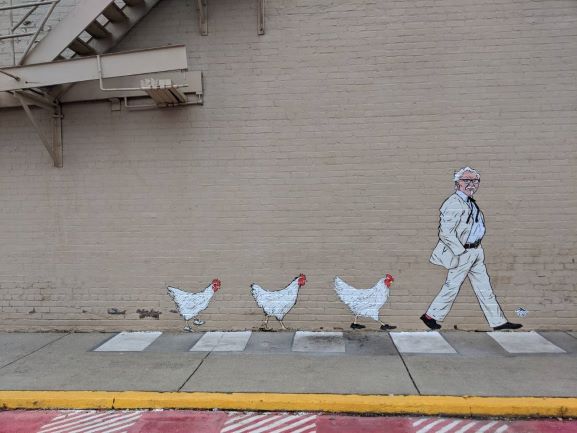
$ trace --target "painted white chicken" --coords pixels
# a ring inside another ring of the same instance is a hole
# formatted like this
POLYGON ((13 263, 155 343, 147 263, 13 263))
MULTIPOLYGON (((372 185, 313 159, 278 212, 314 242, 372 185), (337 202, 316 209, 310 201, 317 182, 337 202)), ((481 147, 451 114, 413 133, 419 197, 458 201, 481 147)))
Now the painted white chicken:
POLYGON ((366 327, 357 323, 358 316, 369 317, 381 324, 380 330, 386 330, 395 329, 396 326, 386 324, 379 320, 379 311, 388 299, 390 286, 394 279, 391 275, 387 274, 385 277, 380 279, 375 286, 369 289, 358 289, 351 286, 338 277, 335 278, 335 289, 342 302, 346 304, 355 316, 353 323, 349 326, 353 329, 361 329, 366 327))
POLYGON ((206 309, 213 296, 221 287, 221 281, 218 279, 214 279, 208 287, 202 291, 197 293, 190 293, 174 287, 168 287, 167 290, 169 294, 175 302, 181 316, 185 321, 185 325, 184 330, 191 332, 192 330, 189 324, 189 322, 192 318, 195 325, 201 325, 205 322, 196 318, 196 316, 201 312, 206 309))
POLYGON ((280 323, 283 329, 286 329, 282 321, 284 317, 292 308, 295 305, 300 287, 304 286, 306 282, 306 276, 300 273, 286 288, 275 291, 269 291, 256 284, 251 284, 251 292, 259 307, 263 309, 266 318, 261 330, 269 330, 268 323, 270 316, 274 316, 280 323))

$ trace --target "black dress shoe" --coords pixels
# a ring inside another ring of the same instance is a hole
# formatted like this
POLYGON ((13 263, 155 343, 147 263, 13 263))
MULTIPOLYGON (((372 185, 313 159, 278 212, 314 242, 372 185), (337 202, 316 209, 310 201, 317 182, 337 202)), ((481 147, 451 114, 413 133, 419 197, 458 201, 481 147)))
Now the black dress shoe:
POLYGON ((397 327, 395 325, 391 325, 385 324, 380 326, 380 329, 384 331, 396 329, 397 327))
POLYGON ((523 325, 522 324, 507 322, 497 327, 493 327, 493 330, 497 331, 502 330, 514 330, 522 328, 523 325))
POLYGON ((424 314, 419 318, 425 323, 426 326, 432 330, 436 330, 441 328, 441 325, 438 324, 435 319, 429 318, 424 314))
POLYGON ((353 329, 363 329, 367 326, 364 325, 353 323, 349 326, 353 329))

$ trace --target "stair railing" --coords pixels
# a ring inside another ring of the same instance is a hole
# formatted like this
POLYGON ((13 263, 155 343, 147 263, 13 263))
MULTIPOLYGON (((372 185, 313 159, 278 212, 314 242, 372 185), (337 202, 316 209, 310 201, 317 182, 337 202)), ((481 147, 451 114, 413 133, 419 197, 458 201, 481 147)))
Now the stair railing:
MULTIPOLYGON (((39 35, 60 0, 47 0, 43 1, 27 2, 0 7, 0 12, 7 11, 12 11, 18 9, 28 9, 15 25, 10 21, 10 31, 6 34, 0 34, 0 42, 4 40, 12 40, 19 38, 24 38, 29 37, 28 43, 18 63, 22 61, 37 41, 39 35), (37 9, 42 6, 48 6, 45 13, 37 27, 31 31, 17 31, 37 9)), ((14 65, 16 64, 15 59, 15 52, 14 43, 11 44, 13 61, 14 65)))

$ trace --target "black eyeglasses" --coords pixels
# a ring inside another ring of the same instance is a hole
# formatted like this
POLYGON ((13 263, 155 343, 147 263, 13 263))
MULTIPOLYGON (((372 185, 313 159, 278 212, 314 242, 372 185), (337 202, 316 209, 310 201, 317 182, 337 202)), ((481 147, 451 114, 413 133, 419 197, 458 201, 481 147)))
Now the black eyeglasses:
POLYGON ((463 182, 467 185, 471 185, 471 184, 475 185, 479 185, 480 183, 480 179, 461 179, 459 180, 463 182))

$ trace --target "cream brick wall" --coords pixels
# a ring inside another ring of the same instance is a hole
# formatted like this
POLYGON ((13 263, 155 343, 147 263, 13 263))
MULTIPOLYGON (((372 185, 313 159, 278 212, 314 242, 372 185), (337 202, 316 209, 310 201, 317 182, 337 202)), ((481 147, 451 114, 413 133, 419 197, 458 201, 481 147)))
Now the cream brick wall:
MULTIPOLYGON (((204 72, 205 105, 159 111, 111 112, 108 103, 67 104, 64 108, 64 168, 56 170, 21 111, 0 111, 0 330, 53 329, 100 330, 181 329, 182 323, 164 289, 170 284, 197 292, 219 276, 223 285, 204 314, 204 329, 248 329, 258 326, 263 316, 249 293, 250 282, 280 289, 301 271, 309 277, 297 304, 284 320, 288 327, 304 329, 347 329, 352 317, 333 292, 332 281, 337 274, 358 288, 371 286, 387 272, 396 278, 381 318, 404 329, 423 329, 418 319, 444 282, 445 272, 427 262, 437 239, 438 207, 452 191, 452 170, 468 164, 483 174, 478 200, 489 225, 484 245, 495 292, 509 319, 518 321, 513 310, 524 306, 530 314, 522 321, 528 329, 577 329, 577 232, 574 227, 577 214, 577 111, 577 5, 574 1, 454 0, 425 1, 267 0, 265 36, 257 36, 255 1, 223 0, 209 2, 209 36, 199 36, 193 1, 163 0, 117 50, 186 43, 190 69, 204 72), (160 320, 138 318, 137 309, 160 310, 160 320), (106 314, 109 307, 127 311, 125 317, 106 314)), ((488 329, 485 320, 467 282, 443 328, 488 329)))

